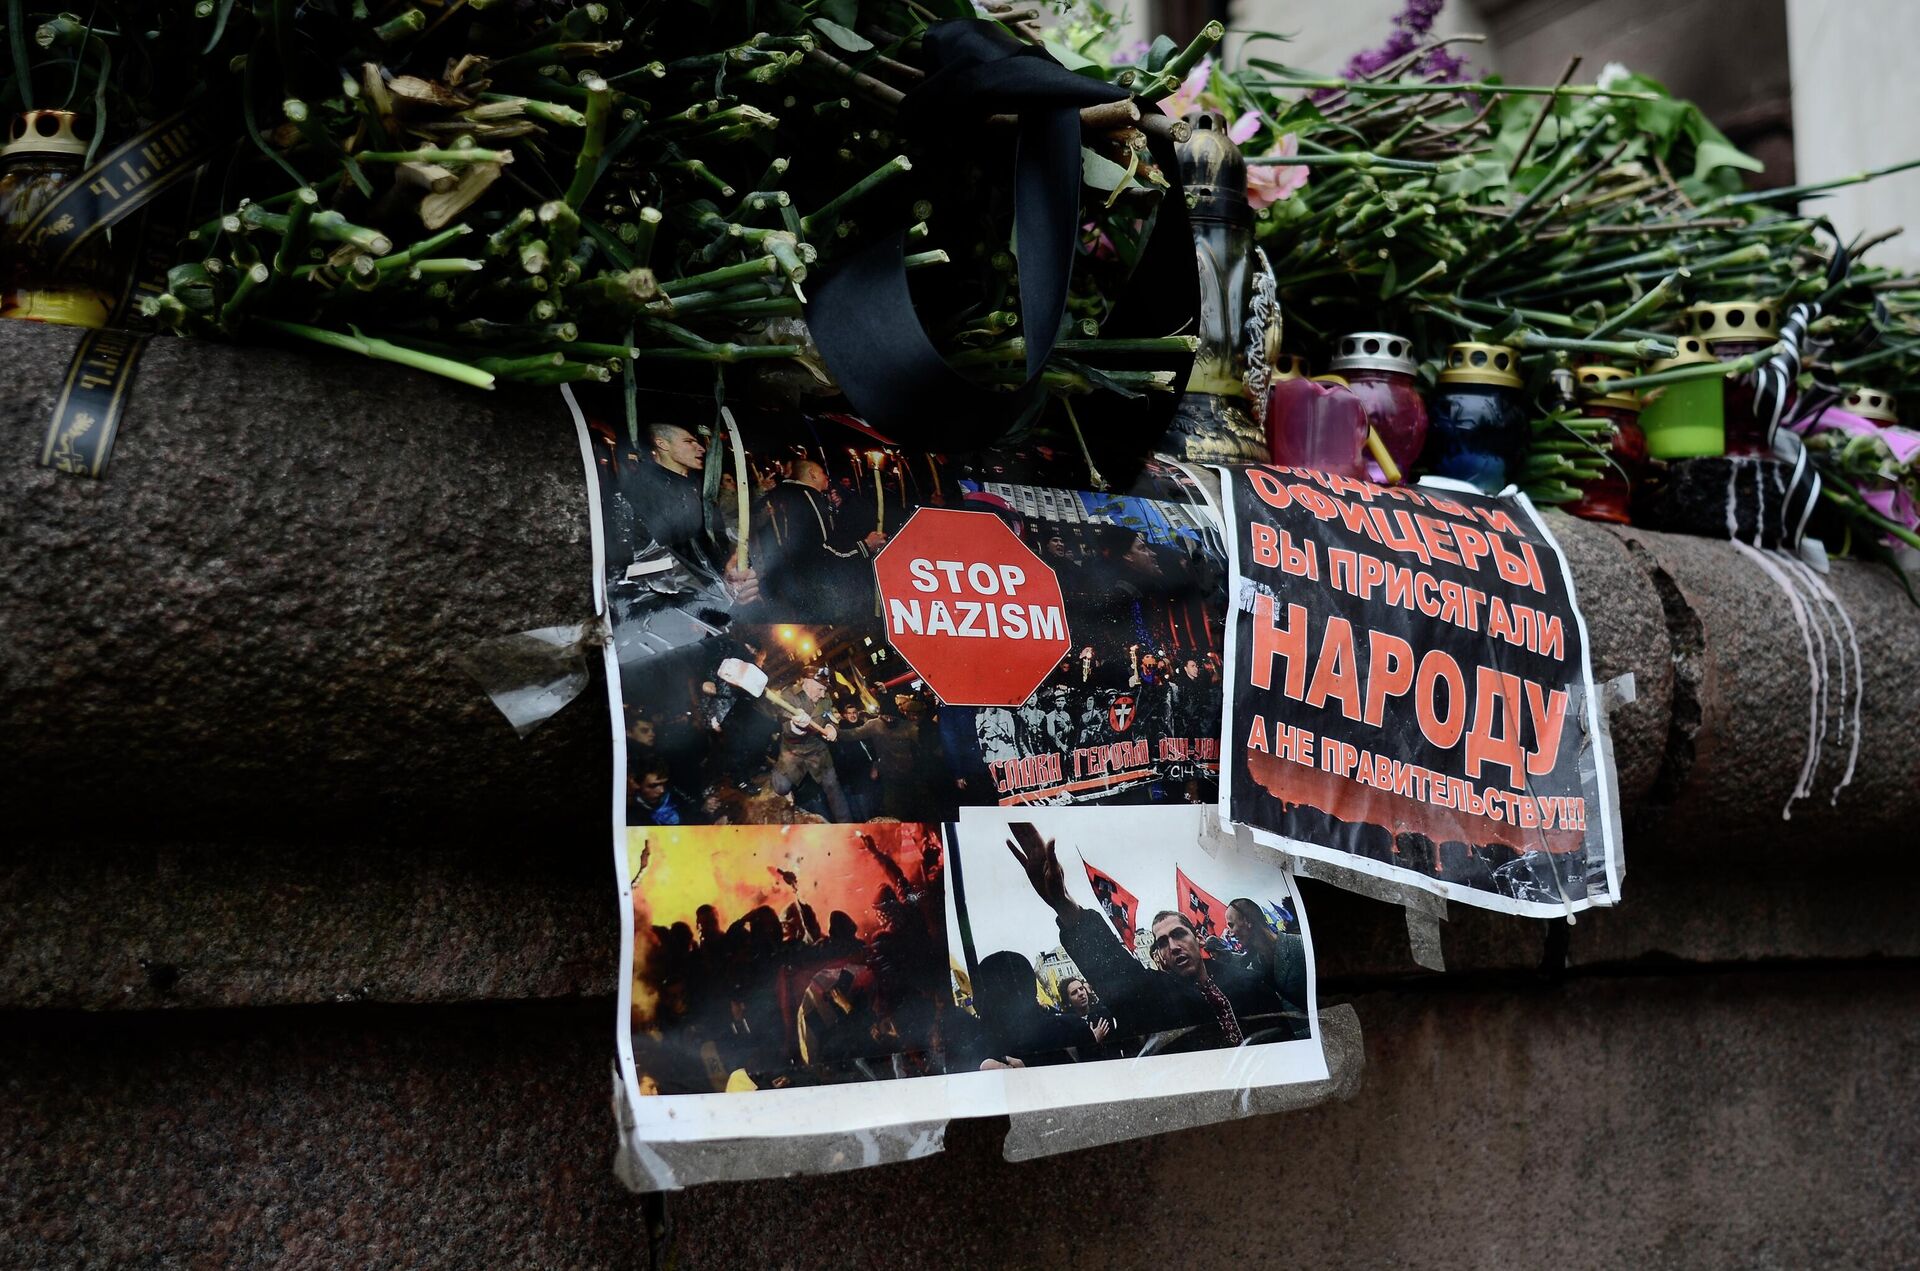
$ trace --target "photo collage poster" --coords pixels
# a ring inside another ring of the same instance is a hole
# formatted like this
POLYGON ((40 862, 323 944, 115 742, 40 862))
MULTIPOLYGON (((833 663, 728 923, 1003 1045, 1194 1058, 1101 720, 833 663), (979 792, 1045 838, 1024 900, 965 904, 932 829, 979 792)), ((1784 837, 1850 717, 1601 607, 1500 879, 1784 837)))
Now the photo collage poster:
POLYGON ((710 405, 640 423, 576 412, 596 484, 611 696, 617 715, 616 860, 629 913, 619 1054, 639 1137, 660 1140, 793 1134, 1323 1078, 1305 914, 1277 856, 1235 857, 1231 842, 1207 836, 1219 790, 1218 722, 1224 673, 1226 542, 1190 473, 1154 465, 1127 495, 1087 491, 892 445, 850 416, 715 416, 710 405), (949 707, 886 641, 872 559, 918 508, 945 508, 997 519, 1059 579, 1071 634, 1065 656, 1021 704, 949 707), (886 1081, 885 1099, 849 1087, 886 1081))

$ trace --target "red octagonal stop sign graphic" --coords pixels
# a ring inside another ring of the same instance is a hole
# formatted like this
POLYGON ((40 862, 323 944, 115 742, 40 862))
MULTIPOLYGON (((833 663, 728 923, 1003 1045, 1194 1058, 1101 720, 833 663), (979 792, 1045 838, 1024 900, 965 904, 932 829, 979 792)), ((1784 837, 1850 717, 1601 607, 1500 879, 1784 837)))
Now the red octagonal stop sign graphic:
POLYGON ((1061 588, 1054 572, 997 517, 989 513, 923 507, 912 515, 874 561, 887 637, 893 646, 945 703, 968 706, 1014 706, 1025 702, 1070 649, 1070 635, 1061 588))

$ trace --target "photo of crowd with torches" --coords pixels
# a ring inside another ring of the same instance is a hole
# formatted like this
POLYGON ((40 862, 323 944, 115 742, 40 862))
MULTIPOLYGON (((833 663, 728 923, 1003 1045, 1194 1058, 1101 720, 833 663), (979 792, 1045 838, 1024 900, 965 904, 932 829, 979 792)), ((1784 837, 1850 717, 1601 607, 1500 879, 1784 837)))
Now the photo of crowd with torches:
POLYGON ((1123 802, 1210 804, 1217 796, 1225 548, 1188 476, 1171 466, 1149 471, 1142 498, 1003 481, 1009 475, 891 446, 845 415, 777 425, 643 424, 633 441, 622 426, 594 426, 606 528, 608 596, 625 706, 630 825, 945 822, 960 805, 1123 802), (997 516, 1055 572, 1064 594, 1072 648, 1030 698, 1018 706, 967 708, 943 704, 885 638, 871 560, 916 508, 939 506, 997 516))

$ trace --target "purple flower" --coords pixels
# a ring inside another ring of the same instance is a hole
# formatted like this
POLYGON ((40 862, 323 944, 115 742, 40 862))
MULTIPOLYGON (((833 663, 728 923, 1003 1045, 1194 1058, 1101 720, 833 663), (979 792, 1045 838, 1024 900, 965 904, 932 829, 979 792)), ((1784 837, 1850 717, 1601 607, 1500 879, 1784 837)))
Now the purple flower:
MULTIPOLYGON (((1445 0, 1407 0, 1404 8, 1395 18, 1388 38, 1379 48, 1359 52, 1348 63, 1343 74, 1346 79, 1362 79, 1376 74, 1385 67, 1414 52, 1428 39, 1435 21, 1445 5, 1445 0)), ((1437 74, 1442 80, 1453 81, 1463 77, 1465 63, 1444 49, 1435 49, 1409 68, 1409 73, 1417 77, 1437 74)))

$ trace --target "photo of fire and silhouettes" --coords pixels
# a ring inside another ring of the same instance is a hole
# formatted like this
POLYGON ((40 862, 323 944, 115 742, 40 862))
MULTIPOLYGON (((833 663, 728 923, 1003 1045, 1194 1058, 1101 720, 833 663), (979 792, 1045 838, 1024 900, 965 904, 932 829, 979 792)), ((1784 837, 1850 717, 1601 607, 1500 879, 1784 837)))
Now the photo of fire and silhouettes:
POLYGON ((749 1091, 1125 1059, 1307 1039, 1311 1005, 1306 948, 1296 900, 1279 866, 1265 859, 1182 858, 1169 844, 1197 842, 1199 809, 1091 810, 1127 819, 1092 827, 1047 811, 967 810, 959 823, 958 865, 939 826, 905 823, 630 828, 627 836, 635 921, 631 1029, 640 1093, 665 1095, 749 1091))
POLYGON ((818 824, 628 830, 635 923, 632 1038, 641 1094, 715 1093, 894 1079, 944 1073, 944 1054, 961 1012, 948 990, 943 846, 939 827, 899 823, 853 826, 818 824))
POLYGON ((1189 480, 1175 468, 1150 467, 1141 496, 1086 493, 1002 482, 994 472, 958 471, 941 456, 895 449, 849 416, 821 416, 747 427, 743 435, 664 422, 641 427, 638 445, 611 426, 595 425, 607 553, 608 599, 627 721, 629 825, 945 822, 958 806, 995 803, 1212 802, 1217 794, 1225 550, 1189 480), (884 638, 871 560, 912 511, 925 505, 976 511, 1002 519, 1060 578, 1074 645, 1029 701, 1012 708, 945 707, 884 638))

